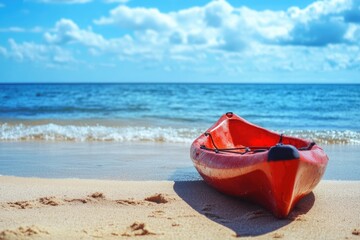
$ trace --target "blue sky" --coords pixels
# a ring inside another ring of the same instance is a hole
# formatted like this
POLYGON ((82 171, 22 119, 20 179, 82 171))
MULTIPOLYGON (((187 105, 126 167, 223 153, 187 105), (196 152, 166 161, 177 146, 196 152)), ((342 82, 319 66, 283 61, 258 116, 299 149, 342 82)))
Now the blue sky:
POLYGON ((248 82, 295 83, 299 82, 338 83, 360 83, 360 0, 292 1, 271 0, 233 1, 218 0, 210 1, 192 1, 102 0, 0 0, 0 82, 248 82))

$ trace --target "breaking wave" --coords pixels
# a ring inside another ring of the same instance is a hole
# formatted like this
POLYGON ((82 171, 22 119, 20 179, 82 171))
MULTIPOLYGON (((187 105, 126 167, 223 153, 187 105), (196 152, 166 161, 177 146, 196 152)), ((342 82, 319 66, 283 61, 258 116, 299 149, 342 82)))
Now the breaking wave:
POLYGON ((346 130, 287 130, 289 131, 284 131, 285 136, 286 135, 303 138, 307 139, 311 139, 317 143, 326 144, 345 144, 360 145, 360 132, 356 131, 346 130))
MULTIPOLYGON (((173 127, 145 126, 117 126, 95 125, 66 125, 50 123, 36 125, 23 123, 0 123, 0 141, 76 141, 80 142, 89 141, 104 141, 127 142, 147 142, 190 143, 207 129, 195 128, 173 127)), ((286 135, 315 140, 319 144, 347 144, 360 145, 360 132, 348 130, 291 130, 283 131, 277 131, 286 135)))
POLYGON ((22 124, 12 125, 5 123, 0 125, 0 141, 106 141, 129 142, 143 141, 154 142, 190 143, 201 132, 199 129, 195 129, 164 127, 114 127, 97 125, 95 126, 60 125, 51 123, 48 124, 31 126, 22 124))

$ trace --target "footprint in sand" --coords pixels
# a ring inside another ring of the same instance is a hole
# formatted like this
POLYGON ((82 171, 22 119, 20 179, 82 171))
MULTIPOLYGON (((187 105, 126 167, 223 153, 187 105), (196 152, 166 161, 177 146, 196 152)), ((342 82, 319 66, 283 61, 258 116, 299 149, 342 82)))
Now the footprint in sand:
POLYGON ((56 206, 60 205, 62 201, 53 196, 49 196, 51 197, 43 197, 38 199, 39 202, 44 205, 55 206, 56 206))
POLYGON ((98 199, 105 199, 105 195, 103 193, 99 192, 94 192, 96 193, 93 193, 89 195, 88 196, 94 199, 100 200, 98 199))
POLYGON ((26 201, 22 201, 10 202, 6 203, 11 207, 19 209, 30 209, 36 207, 38 207, 38 203, 49 206, 56 206, 61 205, 62 201, 62 200, 57 199, 56 197, 51 196, 49 197, 43 197, 36 200, 26 201))
POLYGON ((142 201, 137 201, 133 199, 118 199, 120 200, 116 200, 114 201, 118 204, 125 205, 131 205, 135 206, 138 205, 142 205, 145 203, 142 201))
POLYGON ((28 226, 24 227, 20 227, 14 230, 9 230, 9 229, 1 231, 0 234, 0 239, 22 239, 26 237, 30 237, 36 235, 45 235, 43 234, 49 235, 49 232, 46 231, 36 226, 28 226))
POLYGON ((31 208, 29 209, 33 208, 33 205, 28 201, 19 201, 15 202, 8 202, 7 204, 11 207, 12 207, 20 209, 27 209, 31 208))
MULTIPOLYGON (((24 201, 8 202, 3 207, 9 206, 13 208, 22 209, 28 209, 37 208, 43 206, 43 205, 48 206, 58 206, 67 203, 77 202, 86 203, 92 199, 80 199, 82 198, 76 199, 60 199, 54 196, 48 196, 46 197, 42 197, 35 200, 24 201)), ((105 197, 101 194, 95 193, 90 196, 95 199, 102 199, 105 197)))
POLYGON ((42 197, 38 199, 29 201, 24 201, 8 202, 2 207, 8 206, 19 209, 30 209, 35 207, 39 207, 39 202, 41 205, 52 206, 57 206, 62 205, 65 203, 82 203, 84 204, 90 202, 96 203, 100 200, 105 200, 119 204, 124 205, 132 206, 141 205, 152 204, 150 203, 163 204, 167 203, 172 200, 174 200, 162 194, 156 194, 146 198, 143 200, 126 199, 112 200, 107 200, 103 192, 95 192, 90 194, 85 198, 75 198, 71 199, 67 198, 62 199, 52 196, 42 197))
POLYGON ((171 200, 163 194, 159 193, 161 194, 156 194, 151 196, 144 199, 146 201, 155 203, 160 204, 164 204, 169 202, 171 200))
POLYGON ((91 202, 93 202, 93 200, 105 200, 105 195, 101 192, 95 192, 93 193, 86 196, 88 197, 82 198, 64 199, 65 202, 72 203, 80 203, 85 204, 91 202))
POLYGON ((78 203, 76 202, 80 203, 84 203, 82 204, 88 203, 89 200, 87 199, 75 198, 77 199, 66 199, 63 201, 71 203, 78 203))
POLYGON ((123 236, 138 236, 151 235, 155 235, 157 234, 153 232, 146 227, 145 223, 139 222, 135 222, 127 228, 125 232, 120 235, 123 236))

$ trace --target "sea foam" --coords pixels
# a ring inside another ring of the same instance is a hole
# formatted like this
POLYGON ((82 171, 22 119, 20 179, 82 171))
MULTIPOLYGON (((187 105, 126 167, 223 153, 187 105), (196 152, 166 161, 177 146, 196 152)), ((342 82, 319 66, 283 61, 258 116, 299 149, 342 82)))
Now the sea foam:
POLYGON ((0 124, 0 141, 32 141, 36 140, 45 141, 114 141, 121 142, 144 141, 156 142, 189 143, 198 135, 201 133, 201 130, 194 128, 154 127, 136 127, 132 126, 128 127, 113 127, 97 125, 80 126, 74 125, 59 125, 51 123, 42 125, 27 125, 21 124, 11 125, 6 123, 0 124))
MULTIPOLYGON (((147 126, 115 126, 93 125, 65 125, 50 123, 37 125, 20 123, 14 124, 2 123, 0 126, 0 141, 77 141, 81 142, 88 141, 104 141, 127 142, 158 142, 181 143, 190 143, 207 129, 194 128, 147 126)), ((327 144, 347 144, 360 145, 360 132, 347 130, 284 130, 275 132, 280 132, 286 135, 315 140, 316 143, 327 144)))

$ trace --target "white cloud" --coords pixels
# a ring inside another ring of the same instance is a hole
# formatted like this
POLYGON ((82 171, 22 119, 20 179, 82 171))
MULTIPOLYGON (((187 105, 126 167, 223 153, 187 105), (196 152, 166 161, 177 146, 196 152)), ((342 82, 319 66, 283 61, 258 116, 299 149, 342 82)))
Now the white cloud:
MULTIPOLYGON (((166 13, 161 13, 158 9, 136 8, 131 8, 127 6, 120 6, 110 11, 109 16, 95 20, 94 23, 100 25, 114 25, 134 31, 144 31, 150 29, 157 32, 171 44, 186 44, 190 46, 199 46, 211 48, 217 48, 229 51, 242 51, 252 42, 265 42, 274 44, 287 40, 286 44, 297 43, 295 44, 302 44, 294 38, 302 34, 295 30, 292 36, 291 32, 295 27, 295 22, 289 13, 281 11, 264 11, 260 12, 243 7, 241 8, 235 8, 227 2, 223 0, 215 0, 202 7, 195 7, 174 12, 166 13)), ((303 11, 297 15, 304 15, 304 12, 315 12, 308 10, 306 11, 298 10, 303 11)), ((291 14, 294 15, 294 9, 291 9, 291 14)), ((321 8, 319 7, 312 7, 315 9, 321 8)))
MULTIPOLYGON (((218 69, 210 71, 224 71, 233 74, 249 71, 260 72, 265 71, 315 71, 319 70, 326 71, 350 68, 359 69, 360 24, 359 0, 327 0, 315 2, 303 9, 293 7, 283 11, 259 11, 244 7, 235 7, 224 0, 214 0, 201 7, 194 7, 166 13, 154 8, 131 7, 124 5, 118 6, 111 10, 107 16, 103 16, 93 21, 98 29, 105 25, 113 25, 114 31, 124 28, 126 33, 116 38, 109 38, 89 28, 81 28, 71 19, 61 19, 55 23, 54 28, 43 34, 47 45, 32 46, 28 43, 23 43, 23 48, 32 49, 36 54, 32 58, 39 59, 44 56, 46 51, 53 51, 57 48, 66 49, 76 45, 84 46, 93 58, 110 55, 110 59, 119 59, 123 61, 140 62, 149 67, 159 66, 166 62, 165 70, 183 69, 187 71, 192 68, 207 72, 211 68, 218 69)), ((1 50, 7 55, 11 54, 19 59, 31 59, 31 54, 18 50, 20 43, 17 48, 1 50)), ((66 55, 57 54, 53 61, 64 62, 72 56, 69 51, 66 55)))
MULTIPOLYGON (((313 3, 303 9, 299 9, 298 7, 292 7, 287 10, 289 11, 287 11, 291 18, 299 22, 308 22, 312 20, 319 19, 319 18, 333 14, 341 14, 351 8, 353 0, 321 0, 313 3)), ((357 1, 359 0, 355 0, 353 1, 357 1)))
POLYGON ((90 29, 86 30, 79 28, 78 25, 69 19, 61 19, 55 25, 55 27, 52 31, 44 33, 44 37, 47 43, 57 45, 76 44, 80 44, 90 48, 89 51, 96 55, 100 55, 102 51, 103 53, 109 52, 117 53, 123 51, 123 49, 132 47, 132 38, 128 36, 116 39, 105 39, 102 35, 95 33, 90 29))
POLYGON ((48 51, 49 50, 47 46, 28 42, 26 42, 19 44, 13 39, 9 39, 10 49, 11 49, 10 56, 14 58, 19 61, 29 60, 32 61, 44 61, 47 55, 48 51))
MULTIPOLYGON (((323 65, 327 60, 321 54, 327 55, 334 44, 338 44, 336 56, 349 54, 340 50, 348 43, 355 44, 359 39, 359 26, 355 23, 346 23, 344 15, 356 7, 350 0, 329 0, 316 2, 303 9, 292 7, 285 11, 258 11, 243 7, 235 8, 224 0, 215 0, 202 7, 194 7, 173 12, 165 13, 153 8, 133 8, 122 5, 111 10, 108 16, 103 16, 93 22, 98 25, 112 25, 129 30, 129 36, 125 36, 115 39, 107 39, 103 36, 92 31, 79 28, 73 21, 64 19, 57 22, 53 31, 45 34, 46 41, 53 44, 67 44, 78 43, 91 48, 90 52, 94 55, 113 54, 125 61, 147 61, 151 60, 162 61, 196 62, 206 64, 211 58, 228 63, 227 70, 237 65, 235 73, 242 69, 252 69, 256 71, 279 69, 286 71, 301 69, 308 70, 337 68, 350 65, 345 62, 356 62, 354 56, 341 64, 323 65), (230 61, 231 57, 236 58, 236 64, 230 61), (199 58, 201 52, 206 58, 199 58), (320 49, 309 48, 314 46, 320 49)), ((349 19, 356 19, 353 13, 349 19)), ((335 57, 328 61, 337 61, 335 57)))
POLYGON ((345 46, 341 47, 337 46, 332 46, 328 48, 328 52, 324 56, 324 70, 334 70, 355 69, 360 70, 360 47, 358 46, 345 46))
POLYGON ((60 19, 56 24, 54 29, 50 32, 46 32, 44 36, 45 40, 49 43, 54 44, 63 44, 75 42, 80 42, 87 46, 96 46, 104 44, 106 41, 102 36, 97 34, 90 31, 80 29, 72 20, 66 19, 60 19))
POLYGON ((121 27, 126 28, 138 30, 145 30, 147 29, 162 30, 174 28, 176 24, 172 18, 166 14, 161 13, 158 9, 152 8, 130 8, 126 6, 122 5, 110 11, 110 17, 103 17, 99 19, 94 21, 95 24, 101 25, 114 24, 121 27))
POLYGON ((329 0, 325 1, 319 1, 310 5, 304 9, 295 8, 291 8, 287 11, 293 28, 289 31, 287 40, 279 41, 285 44, 301 45, 306 46, 325 46, 329 44, 340 44, 347 41, 346 36, 350 26, 344 19, 347 12, 352 9, 353 5, 357 0, 352 1, 348 0, 329 0))
POLYGON ((356 43, 360 45, 360 25, 358 24, 354 24, 350 23, 348 28, 346 34, 345 32, 344 38, 350 42, 355 43, 356 45, 356 43))
POLYGON ((28 61, 36 63, 42 63, 46 65, 51 64, 52 66, 57 65, 66 65, 71 64, 77 62, 73 57, 70 51, 64 49, 58 46, 50 46, 42 44, 37 44, 32 42, 28 42, 18 43, 13 39, 9 39, 9 43, 10 47, 9 49, 0 49, 0 52, 3 52, 6 57, 13 59, 20 62, 28 61))
POLYGON ((204 19, 207 25, 211 27, 220 27, 225 24, 223 22, 228 21, 228 17, 233 13, 234 8, 229 4, 225 1, 211 1, 204 9, 204 15, 205 13, 204 19))

